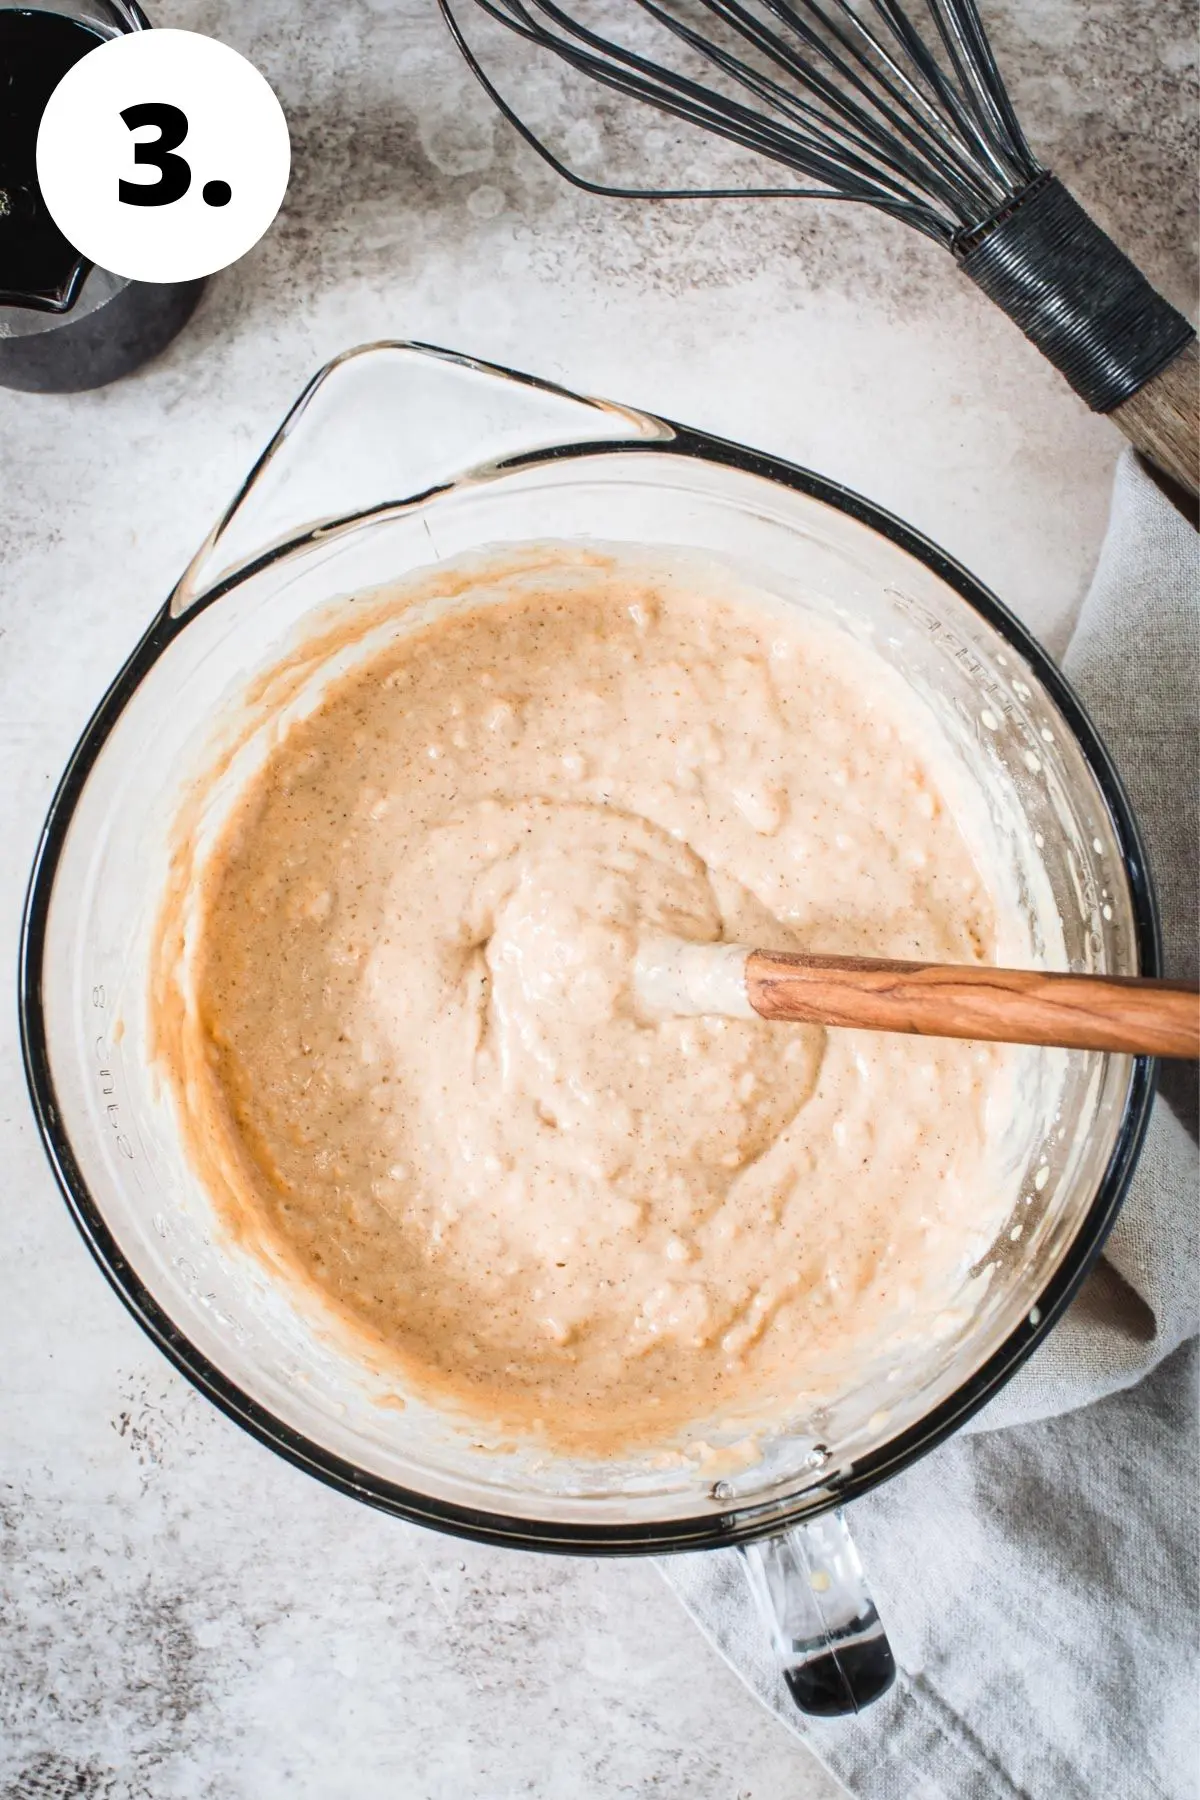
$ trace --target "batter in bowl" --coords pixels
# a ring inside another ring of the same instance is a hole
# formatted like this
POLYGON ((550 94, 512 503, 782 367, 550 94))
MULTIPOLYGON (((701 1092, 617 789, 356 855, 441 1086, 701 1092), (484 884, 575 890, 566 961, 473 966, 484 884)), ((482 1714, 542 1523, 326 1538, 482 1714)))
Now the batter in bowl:
MULTIPOLYGON (((759 1425, 938 1321, 1016 1200, 1021 1051, 722 1018, 649 1018, 634 993, 634 959, 647 931, 693 940, 963 962, 1027 960, 1030 938, 1009 893, 986 808, 928 710, 875 651, 828 622, 617 560, 541 557, 416 628, 397 598, 398 622, 285 727, 203 855, 186 832, 159 937, 153 1035, 194 1160, 228 1225, 322 1300, 417 1392, 473 1420, 597 1455, 680 1441, 728 1417, 759 1425)), ((336 628, 314 661, 339 654, 336 628)))

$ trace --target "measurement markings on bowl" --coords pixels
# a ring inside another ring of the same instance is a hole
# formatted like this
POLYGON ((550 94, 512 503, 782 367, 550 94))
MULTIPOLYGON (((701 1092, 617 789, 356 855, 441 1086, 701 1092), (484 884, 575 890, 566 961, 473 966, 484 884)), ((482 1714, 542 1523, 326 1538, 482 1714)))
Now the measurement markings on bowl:
MULTIPOLYGON (((124 1128, 120 1104, 114 1097, 116 1090, 116 1080, 112 1067, 110 1034, 102 1032, 95 1037, 94 1051, 98 1065, 98 1076, 101 1094, 105 1101, 105 1113, 110 1127, 114 1133, 117 1150, 129 1160, 134 1160, 134 1147, 124 1128)), ((105 986, 98 984, 91 989, 92 1008, 104 1012, 106 1005, 105 986)))
POLYGON ((968 646, 949 632, 943 621, 920 602, 895 587, 888 587, 887 592, 895 602, 899 611, 919 625, 931 639, 941 639, 946 642, 954 659, 968 670, 975 682, 1010 723, 1017 720, 1018 713, 1007 691, 989 673, 986 667, 968 646))

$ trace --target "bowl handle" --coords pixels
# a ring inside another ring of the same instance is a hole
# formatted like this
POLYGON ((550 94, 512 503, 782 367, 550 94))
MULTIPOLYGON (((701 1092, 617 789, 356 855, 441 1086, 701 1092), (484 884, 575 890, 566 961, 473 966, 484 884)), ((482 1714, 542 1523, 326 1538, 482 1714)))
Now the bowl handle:
POLYGON ((372 516, 417 507, 458 484, 480 481, 533 454, 596 446, 671 441, 674 429, 651 415, 591 398, 452 352, 414 342, 371 343, 342 353, 317 374, 293 406, 225 514, 198 551, 171 596, 170 613, 176 620, 224 591, 267 556, 298 549, 372 516))
POLYGON ((888 1691, 895 1677, 895 1658, 865 1581, 860 1559, 841 1512, 828 1512, 779 1536, 741 1547, 743 1566, 759 1611, 772 1636, 784 1679, 798 1708, 808 1715, 833 1716, 857 1713, 888 1691))

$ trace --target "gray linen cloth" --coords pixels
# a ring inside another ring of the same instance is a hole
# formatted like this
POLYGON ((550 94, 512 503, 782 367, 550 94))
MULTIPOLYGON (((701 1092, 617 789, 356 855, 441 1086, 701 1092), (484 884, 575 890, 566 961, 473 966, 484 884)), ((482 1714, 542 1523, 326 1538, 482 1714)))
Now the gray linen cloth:
MULTIPOLYGON (((856 1720, 804 1720, 782 1683, 734 1551, 662 1559, 661 1570, 694 1618, 747 1684, 860 1800, 1193 1800, 1200 1789, 1196 1683, 1197 1345, 1200 1275, 1194 1074, 1172 1065, 1160 1085, 1144 1152, 1103 1258, 1056 1331, 965 1432, 850 1509, 849 1518, 898 1662, 895 1688, 856 1720)), ((1166 974, 1196 977, 1199 636, 1196 537, 1129 452, 1119 466, 1108 533, 1064 666, 1113 755, 1143 830, 1163 917, 1166 974)))

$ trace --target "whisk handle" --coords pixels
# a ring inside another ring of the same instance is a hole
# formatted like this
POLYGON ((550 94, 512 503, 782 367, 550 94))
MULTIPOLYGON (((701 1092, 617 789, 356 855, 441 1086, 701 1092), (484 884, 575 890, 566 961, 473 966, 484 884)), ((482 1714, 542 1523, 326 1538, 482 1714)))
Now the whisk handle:
POLYGON ((1132 444, 1192 496, 1197 496, 1200 473, 1200 357, 1195 339, 1170 363, 1110 415, 1132 444))
POLYGON ((1134 444, 1194 496, 1198 485, 1197 433, 1200 392, 1196 377, 1196 335, 1189 321, 1165 300, 1055 176, 1044 170, 988 219, 958 235, 953 247, 962 270, 1011 317, 1094 411, 1112 415, 1134 444))

